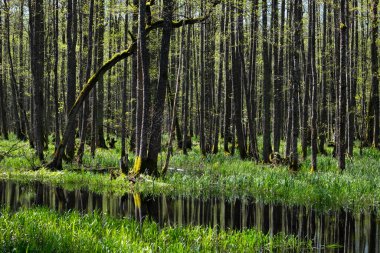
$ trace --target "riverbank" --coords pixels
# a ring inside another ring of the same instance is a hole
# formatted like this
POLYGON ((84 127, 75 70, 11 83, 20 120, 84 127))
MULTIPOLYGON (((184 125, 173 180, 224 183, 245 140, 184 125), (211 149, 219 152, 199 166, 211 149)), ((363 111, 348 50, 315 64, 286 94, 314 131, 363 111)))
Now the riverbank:
POLYGON ((319 171, 313 173, 309 172, 309 160, 304 161, 299 172, 289 172, 285 166, 280 166, 257 164, 252 161, 241 161, 237 155, 233 156, 223 154, 211 155, 207 157, 202 157, 197 150, 193 150, 186 156, 179 152, 174 154, 170 165, 172 169, 164 178, 153 179, 147 176, 140 177, 134 185, 130 184, 123 175, 112 181, 109 174, 95 173, 86 171, 90 168, 102 168, 117 167, 119 159, 118 148, 111 150, 99 150, 94 160, 87 154, 84 158, 84 167, 79 167, 74 164, 70 165, 66 164, 63 171, 52 171, 42 168, 36 170, 30 169, 39 165, 27 143, 18 143, 14 140, 8 141, 1 140, 1 151, 7 150, 15 144, 18 148, 0 162, 0 178, 15 180, 22 182, 39 181, 71 189, 86 188, 95 192, 112 192, 120 196, 128 192, 137 192, 156 195, 164 194, 169 195, 195 196, 205 198, 216 196, 224 196, 231 199, 238 198, 252 197, 265 203, 276 203, 290 205, 301 205, 324 211, 334 209, 350 209, 356 211, 371 210, 379 208, 380 198, 380 152, 372 148, 364 149, 362 155, 359 154, 359 149, 355 149, 355 157, 347 160, 347 169, 342 172, 337 168, 336 160, 330 156, 318 156, 319 171))

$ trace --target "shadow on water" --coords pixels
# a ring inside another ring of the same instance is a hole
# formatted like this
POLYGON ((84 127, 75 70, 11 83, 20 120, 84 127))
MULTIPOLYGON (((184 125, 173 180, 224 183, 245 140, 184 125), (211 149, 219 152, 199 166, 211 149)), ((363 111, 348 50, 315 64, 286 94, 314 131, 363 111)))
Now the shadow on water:
POLYGON ((268 205, 248 199, 242 199, 228 200, 222 197, 203 200, 198 198, 175 196, 177 197, 159 196, 140 196, 140 194, 127 194, 121 197, 111 194, 97 194, 83 189, 79 190, 66 190, 62 188, 43 184, 38 182, 26 184, 10 181, 0 181, 0 205, 8 207, 15 212, 21 207, 46 206, 58 211, 77 210, 83 213, 89 213, 95 210, 116 217, 133 217, 140 221, 148 217, 163 226, 174 225, 178 226, 190 224, 194 225, 217 226, 222 229, 241 229, 254 227, 266 233, 274 234, 282 232, 296 235, 301 239, 311 239, 316 249, 325 249, 332 245, 340 245, 340 249, 335 249, 334 252, 380 252, 380 221, 374 213, 368 212, 357 214, 342 210, 325 213, 320 213, 308 208, 297 206, 268 205))

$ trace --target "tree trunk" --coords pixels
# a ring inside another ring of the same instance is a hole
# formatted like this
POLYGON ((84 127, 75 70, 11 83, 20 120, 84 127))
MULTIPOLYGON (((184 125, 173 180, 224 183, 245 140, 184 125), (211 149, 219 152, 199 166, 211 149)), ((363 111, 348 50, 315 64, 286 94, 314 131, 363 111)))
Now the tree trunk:
POLYGON ((327 40, 327 18, 328 14, 327 11, 329 7, 327 2, 325 1, 323 5, 323 33, 322 38, 323 36, 322 43, 322 78, 321 97, 322 101, 321 104, 320 123, 319 132, 320 130, 319 139, 320 139, 319 146, 319 150, 322 154, 326 153, 324 146, 326 141, 326 137, 328 129, 327 124, 328 124, 327 105, 327 85, 328 87, 327 80, 327 72, 328 70, 327 65, 329 62, 327 61, 328 57, 327 40))
POLYGON ((135 140, 140 143, 137 155, 133 171, 136 175, 140 173, 141 169, 145 169, 146 165, 147 155, 148 133, 149 124, 150 94, 149 90, 150 88, 149 61, 149 52, 147 47, 146 38, 146 32, 145 28, 146 24, 145 17, 146 19, 146 0, 139 0, 139 6, 138 29, 138 49, 137 53, 139 65, 139 77, 138 81, 140 86, 142 89, 142 93, 138 98, 138 107, 142 105, 141 112, 141 127, 139 139, 135 140))
POLYGON ((251 137, 250 144, 249 148, 250 148, 249 152, 256 160, 259 159, 259 153, 257 145, 256 130, 257 132, 256 121, 256 115, 257 101, 256 97, 257 91, 256 92, 257 86, 257 78, 256 61, 257 57, 258 35, 258 26, 259 22, 258 11, 259 6, 258 5, 258 0, 253 0, 251 10, 251 33, 250 66, 248 82, 248 89, 249 97, 247 93, 246 96, 247 108, 250 107, 250 112, 250 117, 249 122, 252 134, 250 133, 251 137), (247 106, 249 102, 250 106, 247 106))
MULTIPOLYGON (((229 40, 226 35, 225 40, 225 53, 224 58, 225 64, 224 68, 225 68, 225 86, 224 109, 224 152, 229 153, 229 149, 228 144, 231 140, 232 134, 231 129, 231 125, 232 91, 231 73, 230 68, 230 53, 229 51, 230 47, 229 40)), ((225 14, 226 16, 226 31, 228 31, 229 23, 229 17, 231 16, 230 9, 230 3, 227 3, 226 8, 225 14)))
POLYGON ((294 19, 292 28, 294 31, 292 47, 292 78, 292 93, 289 95, 292 101, 291 112, 292 125, 291 138, 291 152, 289 155, 290 165, 291 169, 296 170, 298 169, 298 153, 297 149, 299 130, 299 109, 298 111, 299 103, 298 94, 301 81, 301 57, 302 59, 301 51, 297 49, 298 45, 301 45, 302 41, 302 0, 296 0, 293 7, 294 11, 293 16, 294 19))
MULTIPOLYGON (((3 83, 3 59, 2 55, 3 49, 3 34, 4 33, 0 32, 0 106, 1 120, 2 122, 1 127, 1 131, 4 139, 8 140, 8 127, 7 116, 6 103, 5 88, 5 83, 3 83)), ((2 31, 2 23, 1 16, 2 18, 1 11, 1 7, 0 9, 0 31, 2 31)))
POLYGON ((25 100, 24 83, 25 79, 24 74, 25 69, 24 68, 24 46, 23 42, 24 24, 24 0, 21 0, 20 7, 20 17, 19 38, 19 73, 20 71, 19 78, 19 85, 18 104, 20 108, 21 126, 21 131, 24 135, 26 140, 26 135, 31 136, 30 129, 26 113, 25 106, 25 100))
POLYGON ((347 55, 348 31, 348 25, 347 14, 348 4, 346 0, 341 0, 340 3, 340 70, 339 95, 338 128, 338 144, 337 148, 338 152, 338 165, 341 170, 345 170, 345 163, 346 145, 345 141, 346 113, 346 98, 347 76, 347 55))
POLYGON ((316 30, 316 5, 315 1, 310 1, 309 3, 311 6, 311 12, 309 17, 309 21, 311 24, 311 34, 310 38, 311 42, 311 66, 310 70, 311 70, 312 97, 311 106, 312 106, 311 115, 311 147, 312 159, 311 163, 312 167, 312 171, 317 171, 317 151, 318 153, 317 146, 317 108, 318 98, 317 89, 318 89, 317 85, 318 81, 317 80, 316 55, 315 50, 316 52, 316 34, 315 36, 316 30))
POLYGON ((171 33, 172 29, 170 25, 172 19, 173 7, 173 2, 169 0, 164 2, 164 12, 165 16, 163 17, 165 21, 161 41, 160 59, 159 68, 159 76, 158 83, 154 105, 154 109, 151 128, 151 135, 149 147, 148 157, 149 173, 153 175, 158 175, 158 170, 157 165, 158 159, 158 155, 161 149, 161 131, 163 119, 164 108, 166 96, 166 89, 168 85, 168 71, 169 57, 170 41, 171 33))
POLYGON ((368 143, 372 143, 373 146, 379 148, 379 88, 378 65, 378 50, 376 42, 378 33, 378 18, 377 16, 378 0, 374 0, 372 8, 372 29, 371 52, 371 69, 372 73, 371 88, 371 96, 368 107, 368 143))
POLYGON ((18 106, 19 99, 18 97, 19 93, 17 85, 17 83, 14 72, 13 60, 11 52, 10 31, 10 10, 8 5, 7 0, 4 0, 5 12, 5 17, 6 39, 6 45, 8 57, 8 59, 10 67, 10 78, 11 82, 12 100, 13 113, 15 124, 15 133, 18 139, 22 140, 26 140, 26 136, 24 132, 22 132, 21 125, 21 123, 19 111, 19 104, 18 106))
MULTIPOLYGON (((67 91, 66 113, 68 118, 71 109, 74 104, 76 95, 76 45, 77 37, 76 30, 77 32, 76 23, 76 0, 67 0, 67 29, 66 33, 67 41, 67 91)), ((74 155, 75 143, 75 127, 71 129, 70 137, 67 144, 66 151, 66 155, 71 161, 74 155)))
POLYGON ((274 108, 273 113, 273 151, 278 153, 280 145, 281 138, 282 116, 282 80, 280 74, 281 74, 280 69, 282 66, 279 61, 279 51, 278 47, 279 43, 278 18, 278 0, 272 0, 272 26, 273 40, 273 44, 274 74, 273 107, 274 108))
MULTIPOLYGON (((90 5, 88 27, 88 34, 87 41, 85 41, 85 44, 87 44, 87 60, 86 71, 85 76, 86 80, 89 80, 91 72, 92 65, 93 43, 93 31, 94 9, 94 0, 90 0, 90 5)), ((81 164, 84 153, 84 149, 87 135, 87 126, 89 111, 89 99, 85 98, 83 113, 82 122, 80 122, 81 126, 81 130, 80 143, 77 154, 77 160, 79 164, 81 164)), ((58 150, 57 149, 56 154, 58 154, 58 150)))
MULTIPOLYGON (((95 106, 97 107, 95 117, 96 115, 95 121, 97 126, 96 129, 96 133, 94 133, 96 137, 96 145, 101 148, 107 148, 104 136, 104 131, 103 127, 104 119, 104 84, 103 77, 101 77, 98 84, 97 89, 97 97, 95 106)), ((98 33, 97 48, 97 68, 101 67, 103 63, 104 59, 104 21, 105 11, 104 0, 100 0, 102 1, 98 1, 98 18, 97 20, 98 24, 96 28, 98 33)))
MULTIPOLYGON (((223 72, 223 61, 224 57, 223 53, 224 49, 224 36, 226 36, 224 24, 225 14, 221 15, 220 28, 220 32, 219 53, 219 62, 218 75, 217 108, 215 122, 216 122, 215 127, 213 149, 213 153, 216 154, 218 153, 219 139, 219 135, 220 117, 222 106, 222 94, 223 72)), ((222 4, 222 10, 226 9, 225 8, 225 4, 222 4)))
POLYGON ((263 149, 262 153, 263 157, 262 158, 265 163, 269 163, 269 157, 272 151, 271 144, 270 118, 271 90, 271 82, 272 84, 271 75, 271 63, 270 59, 271 55, 269 48, 269 40, 267 28, 267 9, 268 7, 267 0, 263 0, 262 3, 263 26, 262 30, 263 42, 263 52, 262 50, 263 58, 263 72, 264 70, 263 79, 264 77, 262 89, 263 103, 263 149))
POLYGON ((44 150, 44 130, 43 132, 44 120, 43 112, 44 110, 43 106, 44 68, 44 21, 43 0, 29 0, 29 12, 30 32, 31 60, 33 83, 33 93, 34 115, 34 138, 37 155, 42 162, 44 159, 43 148, 44 150))
POLYGON ((59 58, 58 49, 59 51, 58 43, 59 33, 58 26, 59 28, 58 19, 58 12, 59 8, 58 4, 58 0, 55 0, 54 11, 54 81, 53 85, 54 99, 55 124, 55 149, 56 151, 58 147, 60 142, 60 136, 59 115, 59 106, 58 87, 58 66, 59 58))
POLYGON ((172 114, 169 133, 168 151, 162 173, 164 175, 167 171, 169 165, 170 155, 171 157, 173 151, 172 147, 173 135, 174 124, 176 117, 175 118, 176 112, 178 95, 180 84, 180 76, 182 68, 184 53, 185 32, 185 27, 182 28, 181 39, 181 46, 180 53, 179 64, 177 72, 176 81, 175 91, 173 105, 172 114))
POLYGON ((353 152, 355 136, 355 129, 356 107, 357 80, 358 78, 358 64, 359 56, 358 47, 359 43, 358 30, 358 12, 357 8, 358 4, 357 0, 354 0, 353 3, 354 10, 352 12, 352 26, 351 33, 352 31, 351 39, 352 37, 351 46, 351 55, 350 53, 351 61, 350 59, 351 64, 350 69, 351 67, 351 77, 349 90, 348 97, 348 125, 347 152, 349 156, 353 157, 353 152))
MULTIPOLYGON (((120 163, 119 161, 121 171, 125 174, 127 174, 128 170, 128 156, 126 152, 126 124, 127 102, 127 74, 128 68, 127 70, 128 59, 124 59, 123 73, 123 77, 121 93, 122 106, 121 125, 121 148, 120 163)), ((125 14, 124 25, 124 44, 127 45, 128 43, 128 13, 125 14)), ((126 6, 128 6, 128 0, 126 0, 126 6)))
MULTIPOLYGON (((232 76, 233 98, 235 111, 234 114, 234 123, 235 123, 240 155, 241 159, 245 159, 247 157, 245 141, 245 138, 242 121, 242 114, 243 110, 242 105, 242 96, 241 98, 242 90, 242 83, 240 69, 241 71, 241 62, 239 58, 239 52, 237 47, 238 45, 238 41, 236 41, 237 33, 236 35, 234 15, 231 15, 231 46, 233 46, 232 55, 232 76)), ((237 10, 234 4, 231 10, 237 10)))
MULTIPOLYGON (((312 64, 313 58, 312 60, 313 43, 311 38, 313 33, 312 29, 314 28, 310 17, 308 27, 308 50, 307 54, 306 73, 306 77, 304 90, 303 97, 303 103, 302 126, 302 138, 301 142, 302 148, 302 154, 304 161, 307 157, 307 148, 310 142, 309 112, 310 98, 310 89, 312 89, 313 75, 312 64)), ((309 17, 313 16, 312 15, 312 0, 309 0, 308 3, 309 13, 309 17)))
MULTIPOLYGON (((136 103, 137 97, 137 55, 133 53, 132 58, 132 72, 131 93, 131 123, 132 127, 131 128, 129 150, 132 151, 137 152, 136 147, 136 121, 137 117, 136 113, 137 113, 136 109, 137 105, 136 103)), ((133 13, 132 26, 132 30, 133 34, 137 34, 137 25, 138 15, 136 11, 133 13)), ((138 4, 138 0, 133 0, 133 4, 137 9, 138 4)))

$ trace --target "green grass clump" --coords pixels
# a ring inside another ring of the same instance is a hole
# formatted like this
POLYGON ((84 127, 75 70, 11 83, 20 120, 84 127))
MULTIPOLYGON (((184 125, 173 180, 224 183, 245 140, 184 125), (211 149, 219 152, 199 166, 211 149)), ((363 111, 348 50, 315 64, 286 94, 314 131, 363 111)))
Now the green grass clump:
POLYGON ((226 231, 220 231, 216 228, 207 228, 198 226, 170 227, 159 228, 157 222, 145 221, 141 224, 131 219, 119 219, 97 214, 89 214, 81 215, 76 212, 68 212, 61 214, 44 208, 33 208, 35 209, 22 210, 13 214, 5 210, 0 212, 0 251, 5 252, 136 252, 208 252, 212 251, 229 252, 254 252, 263 251, 268 252, 289 250, 295 252, 312 250, 311 241, 305 242, 299 240, 295 237, 282 234, 270 236, 254 229, 239 231, 230 230, 226 231))

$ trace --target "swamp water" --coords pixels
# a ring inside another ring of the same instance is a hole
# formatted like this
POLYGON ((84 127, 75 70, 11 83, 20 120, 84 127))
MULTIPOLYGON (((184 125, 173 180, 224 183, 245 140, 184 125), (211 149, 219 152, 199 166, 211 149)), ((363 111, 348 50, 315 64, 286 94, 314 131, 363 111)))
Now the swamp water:
POLYGON ((222 197, 203 200, 198 198, 175 196, 177 197, 159 196, 141 196, 137 194, 127 194, 121 197, 110 194, 97 194, 84 189, 76 190, 66 190, 60 187, 55 187, 37 182, 25 184, 2 180, 0 184, 0 206, 9 208, 14 211, 22 207, 45 206, 58 211, 77 210, 82 213, 87 213, 96 211, 116 217, 133 217, 141 221, 146 218, 152 219, 162 226, 173 225, 179 226, 189 224, 193 225, 216 226, 222 229, 241 229, 254 227, 266 233, 275 234, 280 232, 296 235, 301 239, 312 240, 315 251, 330 252, 380 252, 380 220, 374 213, 368 212, 357 214, 342 210, 321 213, 308 208, 298 206, 268 205, 248 199, 238 199, 228 200, 222 197))

